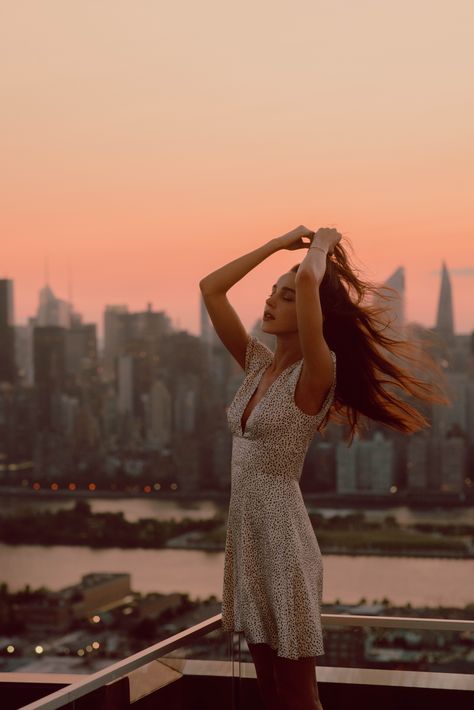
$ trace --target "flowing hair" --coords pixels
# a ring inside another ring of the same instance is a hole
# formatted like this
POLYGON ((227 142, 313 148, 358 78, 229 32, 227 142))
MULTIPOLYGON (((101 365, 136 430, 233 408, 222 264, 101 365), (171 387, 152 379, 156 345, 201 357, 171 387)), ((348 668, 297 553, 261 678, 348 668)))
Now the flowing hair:
MULTIPOLYGON (((350 441, 360 429, 360 415, 405 433, 411 433, 430 426, 430 422, 409 400, 414 399, 423 404, 432 403, 445 404, 449 402, 441 384, 443 380, 442 371, 427 352, 426 344, 417 339, 399 339, 391 328, 390 304, 384 304, 398 293, 389 287, 376 285, 358 278, 344 246, 339 242, 327 259, 326 271, 319 288, 320 299, 323 316, 323 334, 329 348, 337 354, 337 380, 333 404, 322 426, 331 418, 340 423, 349 423, 350 441)), ((299 267, 298 263, 289 271, 297 273, 299 267)))

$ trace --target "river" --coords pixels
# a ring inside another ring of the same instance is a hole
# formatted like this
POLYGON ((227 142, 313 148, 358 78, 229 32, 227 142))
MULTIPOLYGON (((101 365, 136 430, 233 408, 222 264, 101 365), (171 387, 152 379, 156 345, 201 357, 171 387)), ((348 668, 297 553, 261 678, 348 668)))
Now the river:
MULTIPOLYGON (((187 593, 193 598, 205 598, 213 594, 221 600, 224 552, 171 549, 93 549, 86 547, 10 545, 0 545, 0 581, 6 582, 12 591, 29 584, 33 589, 43 585, 55 590, 78 582, 83 574, 103 571, 130 572, 133 589, 144 593, 154 591, 187 593)), ((405 557, 324 555, 324 581, 323 602, 330 603, 339 600, 345 603, 356 603, 364 596, 368 602, 386 597, 394 604, 463 606, 474 601, 474 560, 405 557)), ((210 500, 181 501, 140 498, 90 498, 92 511, 123 512, 128 520, 150 517, 161 519, 208 518, 227 508, 224 504, 210 500)), ((442 523, 473 522, 473 510, 469 508, 423 511, 400 508, 364 511, 368 519, 381 519, 392 514, 402 526, 416 522, 435 522, 442 523)), ((28 507, 32 512, 72 507, 75 500, 0 497, 0 514, 12 514, 28 507)), ((317 510, 326 516, 355 512, 354 509, 320 509, 308 504, 308 509, 317 510)))
MULTIPOLYGON (((91 572, 130 572, 133 589, 144 593, 154 591, 166 593, 177 591, 187 593, 194 598, 205 598, 211 595, 221 598, 224 553, 193 550, 160 549, 156 550, 135 549, 129 550, 115 548, 100 550, 83 547, 19 545, 14 547, 0 544, 0 580, 8 583, 10 590, 16 590, 29 583, 33 589, 43 585, 55 590, 78 582, 82 575, 91 572)), ((366 556, 323 555, 324 581, 323 602, 330 603, 337 599, 345 603, 356 603, 364 596, 368 602, 386 597, 395 604, 462 606, 474 602, 474 561, 442 558, 422 558, 366 556)))

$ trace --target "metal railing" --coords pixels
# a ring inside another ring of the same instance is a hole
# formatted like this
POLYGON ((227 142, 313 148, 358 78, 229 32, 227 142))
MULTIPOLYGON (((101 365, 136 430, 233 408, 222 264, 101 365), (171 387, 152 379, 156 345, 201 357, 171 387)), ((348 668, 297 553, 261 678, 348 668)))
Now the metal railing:
MULTIPOLYGON (((162 657, 174 650, 215 630, 221 629, 222 614, 218 614, 137 653, 86 677, 85 679, 58 690, 41 699, 24 706, 21 710, 55 710, 81 698, 104 685, 127 675, 138 668, 162 657)), ((366 627, 385 627, 409 629, 474 632, 474 621, 432 618, 376 616, 351 614, 321 614, 323 625, 366 627)))

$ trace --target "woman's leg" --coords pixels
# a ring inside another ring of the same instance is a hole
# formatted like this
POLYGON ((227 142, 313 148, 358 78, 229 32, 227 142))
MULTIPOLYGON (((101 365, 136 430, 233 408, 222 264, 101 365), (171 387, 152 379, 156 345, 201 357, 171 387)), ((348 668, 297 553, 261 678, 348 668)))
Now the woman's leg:
POLYGON ((316 675, 315 657, 303 657, 296 660, 280 657, 275 654, 274 661, 274 669, 281 706, 285 710, 323 710, 319 697, 316 675))
POLYGON ((247 642, 255 666, 258 683, 265 710, 280 710, 282 707, 279 702, 274 674, 274 660, 276 653, 268 644, 264 643, 253 644, 247 642))

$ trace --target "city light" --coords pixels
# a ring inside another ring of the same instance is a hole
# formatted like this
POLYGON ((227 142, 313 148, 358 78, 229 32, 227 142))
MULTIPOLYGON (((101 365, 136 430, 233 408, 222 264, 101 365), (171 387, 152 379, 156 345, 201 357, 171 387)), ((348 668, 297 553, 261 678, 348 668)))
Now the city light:
POLYGON ((39 489, 40 491, 41 486, 39 482, 34 482, 32 486, 34 490, 38 491, 39 489))
POLYGON ((150 493, 152 490, 151 486, 147 485, 143 487, 145 488, 143 489, 145 493, 150 493))
POLYGON ((76 490, 77 487, 75 483, 72 482, 68 484, 68 488, 71 492, 72 491, 76 490))
POLYGON ((95 491, 97 486, 96 485, 95 483, 89 483, 88 485, 88 489, 91 491, 95 491))
POLYGON ((170 487, 172 490, 176 490, 178 487, 177 483, 172 483, 170 486, 170 487))
POLYGON ((161 488, 161 484, 159 483, 155 483, 153 486, 154 489, 156 490, 160 490, 161 488))
POLYGON ((56 483, 52 483, 50 487, 52 489, 50 490, 57 491, 59 489, 59 485, 56 483))
POLYGON ((98 615, 94 615, 91 620, 94 623, 100 623, 101 619, 102 618, 98 615))
POLYGON ((87 645, 86 647, 86 651, 90 653, 93 650, 92 645, 87 645))
POLYGON ((84 649, 81 648, 77 650, 77 655, 81 657, 85 655, 85 653, 84 649))
POLYGON ((35 652, 39 655, 40 655, 44 652, 44 648, 40 645, 37 645, 35 648, 35 652))
POLYGON ((98 650, 100 647, 100 643, 98 641, 94 641, 92 644, 92 646, 94 650, 98 650))
POLYGON ((12 645, 8 645, 6 649, 7 651, 7 653, 11 654, 15 652, 15 647, 12 645))

